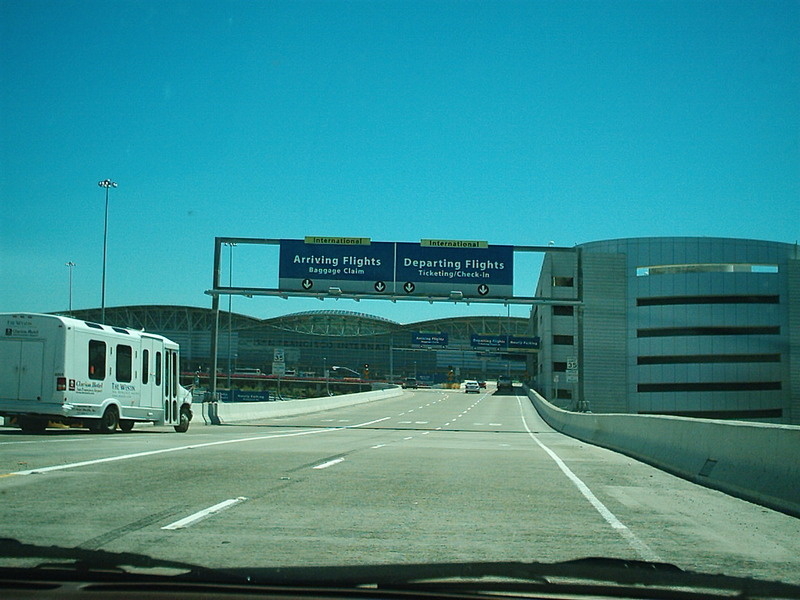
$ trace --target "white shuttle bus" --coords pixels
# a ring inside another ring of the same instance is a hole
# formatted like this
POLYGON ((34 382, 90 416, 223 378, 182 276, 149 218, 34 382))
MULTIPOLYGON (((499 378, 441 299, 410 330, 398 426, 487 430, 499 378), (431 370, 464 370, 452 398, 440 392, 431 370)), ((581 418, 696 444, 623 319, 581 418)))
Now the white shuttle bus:
POLYGON ((149 422, 158 425, 173 425, 177 432, 187 432, 191 418, 191 393, 179 384, 179 346, 163 336, 56 315, 0 313, 0 416, 14 419, 24 432, 42 432, 50 423, 87 427, 94 432, 113 433, 118 427, 124 432, 130 431, 136 422, 149 422))

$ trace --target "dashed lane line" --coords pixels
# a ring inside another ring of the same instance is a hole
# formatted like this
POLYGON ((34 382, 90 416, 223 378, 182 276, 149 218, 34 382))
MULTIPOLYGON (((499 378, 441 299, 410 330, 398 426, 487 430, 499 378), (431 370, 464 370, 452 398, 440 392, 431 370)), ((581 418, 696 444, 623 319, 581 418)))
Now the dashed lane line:
POLYGON ((386 417, 362 423, 341 427, 334 427, 268 435, 217 441, 128 454, 66 464, 31 469, 13 472, 6 475, 25 475, 38 474, 74 468, 156 455, 187 450, 262 440, 311 435, 363 427, 387 420, 392 417, 386 417))
POLYGON ((237 497, 239 498, 228 499, 213 506, 197 512, 185 518, 165 526, 160 529, 164 530, 173 530, 182 529, 242 502, 248 499, 244 497, 237 497))
POLYGON ((317 465, 311 468, 318 470, 325 469, 340 463, 344 461, 344 458, 340 457, 341 458, 334 459, 317 465))

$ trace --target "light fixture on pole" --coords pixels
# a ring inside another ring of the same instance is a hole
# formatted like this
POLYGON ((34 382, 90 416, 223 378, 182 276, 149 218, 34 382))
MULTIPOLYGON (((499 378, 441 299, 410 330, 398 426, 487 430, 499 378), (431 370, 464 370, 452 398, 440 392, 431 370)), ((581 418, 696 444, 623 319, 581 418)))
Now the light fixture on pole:
POLYGON ((72 312, 72 297, 73 269, 76 265, 76 263, 70 261, 64 264, 69 268, 69 311, 70 317, 72 312))
POLYGON ((361 374, 358 372, 354 370, 347 367, 341 366, 333 366, 332 365, 331 370, 335 371, 342 370, 347 371, 353 374, 357 377, 361 378, 361 374))
POLYGON ((117 188, 117 183, 108 179, 98 181, 98 186, 105 188, 105 208, 104 227, 103 250, 102 284, 101 287, 101 321, 105 324, 105 291, 106 269, 107 239, 108 217, 108 209, 109 189, 113 187, 117 188))

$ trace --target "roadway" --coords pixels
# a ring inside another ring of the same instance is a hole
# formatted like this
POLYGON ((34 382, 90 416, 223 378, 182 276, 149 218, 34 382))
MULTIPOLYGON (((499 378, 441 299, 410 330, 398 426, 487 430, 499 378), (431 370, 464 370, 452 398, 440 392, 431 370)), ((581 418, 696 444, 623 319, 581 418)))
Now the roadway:
POLYGON ((138 426, 131 434, 98 435, 76 430, 50 430, 43 436, 29 436, 13 429, 0 429, 0 483, 2 535, 33 544, 123 551, 211 566, 269 566, 505 560, 558 561, 587 556, 608 556, 672 562, 686 569, 800 583, 800 520, 696 485, 619 454, 556 433, 541 420, 525 396, 463 393, 455 390, 417 390, 392 399, 307 415, 221 426, 192 425, 187 434, 176 434, 169 428, 138 426))

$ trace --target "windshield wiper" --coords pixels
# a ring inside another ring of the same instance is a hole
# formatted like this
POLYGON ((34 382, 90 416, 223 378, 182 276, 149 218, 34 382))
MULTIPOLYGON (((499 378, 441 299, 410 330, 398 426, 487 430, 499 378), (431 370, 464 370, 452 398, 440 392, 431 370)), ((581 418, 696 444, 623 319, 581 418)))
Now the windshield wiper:
POLYGON ((534 562, 477 562, 257 568, 214 569, 178 561, 161 559, 134 553, 28 544, 7 538, 0 540, 0 557, 16 559, 45 559, 33 568, 0 568, 0 573, 23 572, 45 578, 115 582, 167 581, 171 584, 224 584, 251 590, 268 588, 308 592, 342 590, 363 597, 378 589, 385 598, 393 592, 427 594, 448 593, 475 596, 480 594, 526 596, 541 594, 643 598, 695 599, 700 598, 759 598, 800 599, 800 586, 787 583, 686 571, 673 564, 623 559, 591 557, 554 563, 534 562), (159 570, 176 571, 168 576, 153 573, 159 570), (140 569, 150 570, 147 574, 138 573, 140 569))
POLYGON ((430 593, 447 592, 451 593, 532 595, 546 593, 652 598, 777 598, 800 599, 800 585, 718 574, 707 574, 684 570, 670 563, 599 557, 588 557, 555 563, 533 562, 484 562, 404 564, 334 567, 255 569, 236 569, 232 571, 259 585, 268 585, 337 588, 374 588, 384 591, 410 591, 430 593))
MULTIPOLYGON (((101 573, 108 576, 116 574, 130 575, 132 570, 143 569, 147 570, 177 572, 180 576, 194 579, 221 578, 226 576, 212 569, 177 561, 154 558, 143 554, 124 552, 119 553, 102 550, 53 546, 43 546, 24 543, 12 538, 0 538, 0 558, 18 559, 32 559, 35 566, 11 568, 1 567, 5 570, 45 571, 49 574, 69 572, 79 577, 89 573, 94 574, 101 573)), ((232 575, 226 575, 231 581, 240 581, 232 575)))

